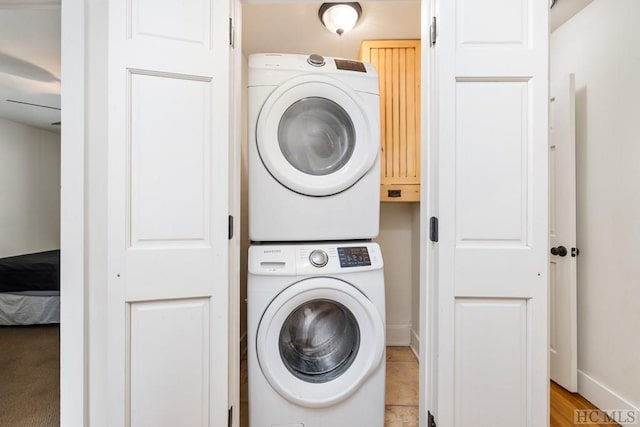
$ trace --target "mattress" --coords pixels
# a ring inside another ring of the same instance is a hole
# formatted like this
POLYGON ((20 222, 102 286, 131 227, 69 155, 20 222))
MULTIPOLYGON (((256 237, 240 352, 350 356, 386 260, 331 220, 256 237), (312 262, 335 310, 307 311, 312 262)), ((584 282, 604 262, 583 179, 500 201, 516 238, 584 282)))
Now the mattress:
POLYGON ((54 250, 4 258, 0 258, 0 292, 19 292, 35 290, 39 291, 48 290, 53 290, 58 291, 60 287, 60 250, 54 250))
POLYGON ((59 323, 60 319, 60 295, 59 291, 44 290, 46 291, 27 291, 7 293, 0 293, 0 325, 6 326, 13 325, 46 324, 55 323, 59 323))

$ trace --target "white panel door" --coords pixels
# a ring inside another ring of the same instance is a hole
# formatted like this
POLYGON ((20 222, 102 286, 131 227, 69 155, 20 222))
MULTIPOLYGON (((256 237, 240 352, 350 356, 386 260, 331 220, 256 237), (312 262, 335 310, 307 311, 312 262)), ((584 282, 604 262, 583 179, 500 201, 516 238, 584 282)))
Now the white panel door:
POLYGON ((569 74, 550 85, 550 93, 549 184, 549 243, 550 247, 549 270, 550 296, 550 373, 551 379, 569 391, 577 392, 577 265, 576 228, 576 180, 575 157, 575 91, 574 74, 569 74))
POLYGON ((121 0, 109 2, 108 31, 108 197, 108 422, 109 426, 227 426, 229 394, 228 380, 229 318, 229 266, 228 257, 230 84, 229 63, 229 3, 224 1, 202 0, 121 0))
POLYGON ((533 0, 436 0, 438 38, 429 55, 435 73, 428 76, 429 139, 430 167, 436 167, 429 176, 428 189, 432 201, 428 215, 439 218, 439 242, 427 244, 428 271, 428 293, 433 299, 430 306, 437 309, 432 332, 436 360, 428 377, 437 384, 436 395, 428 398, 437 425, 456 427, 540 427, 548 425, 548 276, 547 272, 548 156, 548 2, 533 0))

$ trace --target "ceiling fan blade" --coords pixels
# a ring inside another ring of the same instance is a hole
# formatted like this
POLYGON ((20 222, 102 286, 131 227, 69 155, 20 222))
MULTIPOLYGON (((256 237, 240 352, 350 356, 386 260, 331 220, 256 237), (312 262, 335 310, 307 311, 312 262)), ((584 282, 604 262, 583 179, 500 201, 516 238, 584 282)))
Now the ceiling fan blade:
POLYGON ((40 107, 44 108, 57 110, 61 110, 61 108, 43 105, 33 103, 25 102, 14 100, 7 99, 6 101, 9 102, 26 105, 40 107))
POLYGON ((47 82, 52 82, 61 81, 59 79, 48 71, 36 65, 18 58, 0 52, 0 73, 4 73, 36 81, 47 82))

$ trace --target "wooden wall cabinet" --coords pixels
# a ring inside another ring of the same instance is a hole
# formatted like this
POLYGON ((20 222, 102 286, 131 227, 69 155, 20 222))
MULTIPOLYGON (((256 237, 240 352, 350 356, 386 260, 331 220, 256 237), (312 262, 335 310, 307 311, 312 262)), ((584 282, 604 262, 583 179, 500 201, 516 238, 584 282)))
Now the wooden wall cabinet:
POLYGON ((381 202, 415 202, 420 200, 420 78, 421 74, 420 47, 420 40, 373 40, 362 42, 359 54, 359 60, 370 63, 375 66, 379 74, 380 96, 381 152, 381 202))

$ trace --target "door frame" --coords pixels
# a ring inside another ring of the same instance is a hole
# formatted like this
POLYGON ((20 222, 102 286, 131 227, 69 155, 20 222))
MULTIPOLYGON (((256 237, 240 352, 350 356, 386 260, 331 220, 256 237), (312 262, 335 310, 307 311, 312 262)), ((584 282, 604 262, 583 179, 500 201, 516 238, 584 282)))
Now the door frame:
POLYGON ((88 267, 85 257, 86 222, 85 177, 85 76, 86 66, 85 43, 85 0, 61 0, 61 45, 62 49, 61 64, 62 75, 61 92, 62 119, 66 123, 61 128, 61 228, 60 235, 61 259, 60 378, 60 414, 61 425, 86 425, 88 421, 88 406, 87 303, 88 288, 85 284, 86 271, 88 267))
POLYGON ((421 159, 421 179, 420 222, 420 275, 419 280, 420 312, 419 385, 419 427, 429 427, 428 418, 431 408, 436 408, 436 401, 438 381, 437 374, 437 359, 434 351, 437 345, 438 314, 436 287, 429 284, 436 283, 437 272, 435 268, 428 271, 427 265, 437 266, 437 262, 430 262, 438 257, 438 245, 430 241, 429 231, 430 227, 429 218, 438 217, 437 194, 438 165, 435 161, 437 155, 434 150, 438 148, 427 142, 437 136, 438 123, 429 120, 437 98, 437 81, 435 77, 435 64, 433 51, 430 39, 430 27, 431 17, 437 16, 437 0, 421 0, 421 90, 421 159), (427 191, 431 182, 435 191, 427 191))

